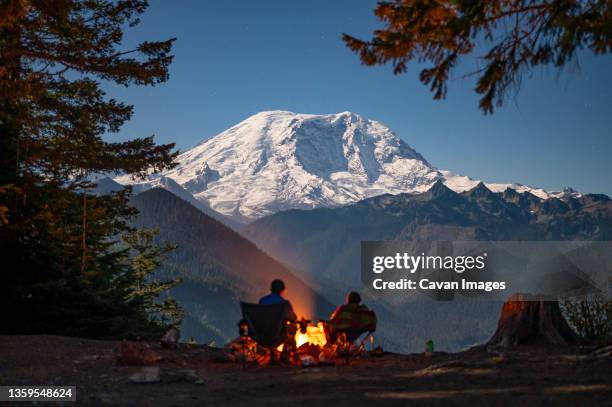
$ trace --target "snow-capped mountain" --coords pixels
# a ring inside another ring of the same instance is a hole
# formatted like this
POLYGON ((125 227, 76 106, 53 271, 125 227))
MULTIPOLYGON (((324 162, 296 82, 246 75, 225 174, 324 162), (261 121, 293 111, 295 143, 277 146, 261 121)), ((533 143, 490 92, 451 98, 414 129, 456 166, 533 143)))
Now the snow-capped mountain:
MULTIPOLYGON (((205 205, 224 215, 245 223, 283 210, 341 206, 385 193, 424 192, 437 180, 441 178, 450 189, 460 192, 474 188, 480 181, 435 168, 383 124, 349 112, 326 115, 300 114, 283 111, 268 111, 254 115, 212 138, 181 154, 176 168, 151 177, 146 183, 139 183, 139 188, 168 184, 159 180, 171 179, 205 205)), ((495 193, 511 188, 521 192, 528 191, 541 198, 548 198, 552 194, 540 189, 527 187, 519 184, 485 184, 495 193)), ((118 183, 129 184, 135 183, 128 177, 122 176, 115 179, 118 183)))

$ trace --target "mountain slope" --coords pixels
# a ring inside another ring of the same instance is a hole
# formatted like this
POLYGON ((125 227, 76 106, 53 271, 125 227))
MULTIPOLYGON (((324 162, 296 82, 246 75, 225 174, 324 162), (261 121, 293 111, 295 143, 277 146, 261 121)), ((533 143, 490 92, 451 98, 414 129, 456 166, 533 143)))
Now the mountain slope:
POLYGON ((360 242, 371 240, 606 240, 612 239, 612 200, 598 195, 585 195, 580 198, 553 199, 542 200, 527 192, 520 194, 513 190, 504 194, 492 192, 482 183, 469 191, 459 194, 451 190, 440 179, 426 192, 418 194, 383 195, 338 208, 284 211, 258 220, 247 226, 244 234, 266 251, 291 267, 311 276, 318 290, 329 299, 339 301, 344 293, 352 289, 361 290, 367 303, 379 312, 381 322, 378 334, 402 351, 418 351, 427 339, 434 338, 442 349, 455 350, 485 340, 495 326, 500 304, 484 301, 467 302, 457 301, 449 302, 415 301, 407 296, 401 300, 380 295, 373 297, 362 285, 360 271, 360 242))
MULTIPOLYGON (((283 210, 341 206, 386 193, 425 192, 436 180, 441 179, 452 189, 459 192, 473 188, 479 181, 437 169, 384 125, 350 112, 327 115, 300 114, 283 111, 271 111, 256 114, 180 155, 177 160, 178 166, 160 175, 152 175, 148 181, 139 185, 144 188, 154 186, 158 179, 165 177, 173 180, 194 197, 216 211, 239 222, 245 223, 283 210)), ((509 186, 520 192, 529 191, 542 197, 549 197, 545 191, 526 187, 519 184, 486 184, 491 189, 499 193, 509 186)), ((127 176, 115 178, 120 183, 127 184, 135 182, 127 176)))
POLYGON ((204 201, 196 199, 193 195, 171 178, 159 175, 154 178, 153 180, 140 183, 132 184, 135 195, 153 188, 161 188, 168 191, 197 208, 205 214, 233 229, 237 231, 243 226, 231 218, 217 212, 213 209, 204 201))
POLYGON ((240 316, 239 301, 256 301, 259 296, 268 292, 270 281, 275 278, 283 278, 288 288, 288 296, 298 314, 308 317, 321 318, 328 316, 333 306, 281 264, 261 251, 252 243, 235 232, 164 189, 155 188, 134 196, 131 203, 140 211, 135 226, 160 229, 159 240, 170 242, 179 246, 171 254, 163 272, 164 276, 180 276, 184 281, 171 293, 187 310, 186 324, 183 329, 185 336, 196 336, 200 341, 223 340, 236 336, 236 324, 240 316))
POLYGON ((553 198, 542 200, 527 192, 522 194, 516 192, 494 193, 483 184, 479 184, 471 190, 459 194, 453 191, 439 179, 428 191, 418 194, 382 195, 339 208, 327 209, 285 211, 255 221, 245 229, 245 235, 269 253, 297 269, 341 281, 348 281, 352 274, 354 283, 358 283, 359 251, 359 242, 366 240, 562 240, 587 239, 605 240, 612 237, 612 199, 588 194, 578 199, 570 197, 563 199, 553 198))

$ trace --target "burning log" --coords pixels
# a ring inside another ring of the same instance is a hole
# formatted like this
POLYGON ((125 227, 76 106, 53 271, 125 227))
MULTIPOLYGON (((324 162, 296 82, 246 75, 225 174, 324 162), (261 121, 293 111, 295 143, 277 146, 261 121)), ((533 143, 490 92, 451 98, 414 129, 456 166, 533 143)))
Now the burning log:
POLYGON ((558 345, 571 345, 579 343, 581 339, 570 327, 561 312, 557 301, 546 301, 522 294, 515 294, 503 305, 496 332, 486 345, 506 347, 527 344, 558 345))
POLYGON ((328 341, 327 323, 320 321, 316 324, 309 323, 312 321, 299 321, 300 328, 295 335, 295 339, 299 361, 302 366, 335 365, 334 354, 335 356, 336 345, 328 341))
POLYGON ((241 335, 225 346, 232 349, 233 359, 248 362, 255 362, 259 365, 268 365, 272 359, 279 360, 284 363, 306 366, 315 366, 320 364, 333 365, 337 346, 329 342, 326 323, 322 321, 315 323, 302 319, 287 329, 288 340, 275 349, 269 350, 259 346, 253 339, 246 335, 246 331, 240 331, 241 335))
POLYGON ((318 345, 313 344, 309 343, 305 343, 298 347, 297 351, 298 355, 310 355, 315 358, 319 358, 318 357, 321 351, 321 347, 318 345))
POLYGON ((309 344, 314 345, 321 347, 325 346, 327 343, 327 339, 326 328, 324 323, 320 321, 315 325, 309 322, 311 321, 299 321, 300 329, 298 329, 295 335, 295 341, 298 348, 305 344, 309 344))

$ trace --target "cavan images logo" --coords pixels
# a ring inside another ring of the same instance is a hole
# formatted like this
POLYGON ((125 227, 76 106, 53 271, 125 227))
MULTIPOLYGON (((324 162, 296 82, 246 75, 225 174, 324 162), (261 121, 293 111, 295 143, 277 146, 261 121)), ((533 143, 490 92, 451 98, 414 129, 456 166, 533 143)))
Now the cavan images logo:
POLYGON ((374 293, 391 292, 403 293, 416 292, 425 292, 427 297, 448 300, 458 298, 501 300, 516 292, 533 294, 537 298, 558 299, 580 293, 595 293, 609 296, 607 267, 601 267, 603 259, 612 265, 612 248, 610 242, 559 242, 497 241, 493 242, 467 241, 372 241, 361 243, 362 280, 368 290, 374 293))

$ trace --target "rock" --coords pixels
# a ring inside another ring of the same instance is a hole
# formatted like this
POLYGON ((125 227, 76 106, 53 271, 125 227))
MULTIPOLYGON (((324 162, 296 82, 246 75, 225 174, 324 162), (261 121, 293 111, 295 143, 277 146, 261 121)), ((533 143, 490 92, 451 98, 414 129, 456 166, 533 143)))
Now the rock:
POLYGON ((300 362, 301 366, 306 367, 310 367, 317 366, 318 364, 316 360, 312 355, 307 354, 305 355, 301 355, 300 358, 300 362))
POLYGON ((335 364, 335 360, 324 352, 321 352, 318 359, 319 365, 326 366, 334 366, 335 364))
POLYGON ((129 380, 133 383, 143 384, 150 383, 156 383, 160 382, 160 368, 157 366, 145 366, 138 372, 130 376, 129 380))
POLYGON ((174 349, 177 347, 180 337, 180 330, 176 327, 171 327, 163 336, 160 340, 161 346, 165 348, 174 349))
POLYGON ((174 383, 185 382, 189 383, 200 384, 198 381, 202 380, 196 373, 194 370, 188 369, 180 369, 182 370, 170 371, 164 372, 161 377, 161 381, 165 383, 174 383))

